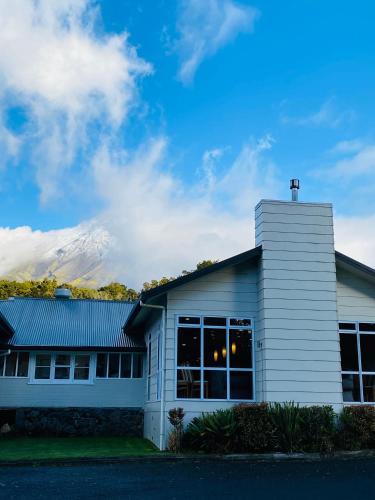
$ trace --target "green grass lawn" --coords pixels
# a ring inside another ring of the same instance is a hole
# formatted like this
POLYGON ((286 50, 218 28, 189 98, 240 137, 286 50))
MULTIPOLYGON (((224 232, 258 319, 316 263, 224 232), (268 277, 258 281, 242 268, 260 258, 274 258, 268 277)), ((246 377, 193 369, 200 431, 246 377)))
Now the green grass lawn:
POLYGON ((95 458, 104 457, 148 456, 146 455, 158 453, 156 447, 149 441, 141 438, 123 437, 62 437, 58 438, 50 437, 5 437, 0 439, 0 460, 10 461, 15 460, 62 459, 93 457, 95 458))

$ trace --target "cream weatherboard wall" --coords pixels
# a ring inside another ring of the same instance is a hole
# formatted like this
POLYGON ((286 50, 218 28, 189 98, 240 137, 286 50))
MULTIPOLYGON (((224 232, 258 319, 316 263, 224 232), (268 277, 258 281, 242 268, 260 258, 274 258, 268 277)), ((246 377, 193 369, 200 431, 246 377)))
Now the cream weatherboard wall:
POLYGON ((257 321, 258 303, 257 285, 258 281, 258 264, 251 261, 246 263, 229 267, 206 275, 191 282, 180 286, 168 293, 167 299, 165 369, 165 411, 164 415, 167 437, 170 428, 167 416, 169 409, 179 406, 184 408, 187 422, 197 415, 220 408, 228 408, 234 404, 230 401, 221 401, 176 399, 176 320, 179 315, 202 316, 250 317, 254 320, 255 330, 257 321))
POLYGON ((351 272, 338 266, 337 269, 337 293, 338 315, 340 321, 352 321, 375 322, 375 284, 370 281, 358 276, 355 272, 351 272))
POLYGON ((147 359, 145 369, 146 382, 144 400, 144 436, 153 442, 156 446, 160 447, 160 429, 161 407, 160 397, 161 395, 161 368, 162 332, 161 311, 154 311, 153 320, 146 326, 145 333, 145 342, 147 346, 147 359))
POLYGON ((112 407, 125 408, 142 408, 144 404, 144 390, 145 382, 144 378, 136 379, 95 379, 89 384, 36 384, 30 383, 28 378, 6 377, 0 377, 1 408, 31 407, 56 407, 60 408, 67 407, 87 407, 108 408, 112 407))
POLYGON ((259 398, 267 401, 281 401, 291 400, 303 404, 331 404, 338 410, 342 404, 342 398, 339 338, 337 327, 336 273, 332 208, 330 204, 270 201, 263 200, 255 207, 256 245, 262 245, 263 250, 259 278, 259 312, 256 332, 258 345, 257 362, 261 367, 261 374, 257 381, 259 398))

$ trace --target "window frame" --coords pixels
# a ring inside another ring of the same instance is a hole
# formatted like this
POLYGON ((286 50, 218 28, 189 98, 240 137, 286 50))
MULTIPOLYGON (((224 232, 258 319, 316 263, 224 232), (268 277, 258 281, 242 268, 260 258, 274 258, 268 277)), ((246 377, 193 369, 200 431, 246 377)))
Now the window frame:
POLYGON ((29 375, 30 373, 29 382, 30 384, 51 385, 88 385, 93 384, 93 378, 94 368, 96 371, 96 359, 94 363, 94 357, 92 352, 80 351, 48 351, 44 350, 42 351, 34 351, 29 359, 29 375), (44 355, 51 355, 50 372, 50 377, 47 379, 39 379, 35 378, 36 360, 37 355, 44 355), (56 357, 60 355, 66 355, 70 356, 70 365, 69 379, 55 379, 56 357), (85 355, 89 357, 89 374, 88 379, 75 379, 74 376, 76 356, 81 356, 85 355))
POLYGON ((243 315, 239 316, 233 315, 220 315, 207 313, 199 315, 195 314, 179 313, 175 315, 175 343, 174 392, 175 400, 180 401, 199 402, 197 401, 212 402, 246 402, 250 403, 256 401, 256 389, 255 348, 255 323, 254 318, 250 315, 243 315), (179 366, 177 363, 178 359, 178 328, 187 328, 189 329, 200 328, 200 367, 193 367, 179 366), (224 330, 226 334, 226 350, 228 354, 226 358, 226 367, 204 367, 204 331, 205 327, 220 330, 224 330), (251 330, 251 347, 252 351, 251 358, 251 368, 230 368, 230 330, 251 330), (200 398, 182 398, 177 396, 178 370, 182 369, 200 372, 200 398), (227 397, 223 399, 211 398, 205 398, 203 386, 204 384, 204 371, 226 371, 227 397), (252 389, 253 399, 234 399, 230 398, 230 375, 231 371, 252 373, 252 389), (204 325, 204 318, 225 318, 226 322, 225 326, 204 325), (184 317, 199 318, 199 324, 179 323, 179 317, 184 317), (230 324, 230 320, 250 320, 250 325, 240 326, 230 324))
POLYGON ((131 352, 127 351, 123 352, 113 351, 105 351, 101 352, 96 352, 94 356, 95 360, 94 380, 108 380, 112 381, 121 380, 135 380, 144 378, 144 374, 143 370, 144 368, 144 364, 142 354, 142 352, 131 352), (118 373, 120 374, 116 377, 108 377, 109 371, 109 354, 119 354, 119 368, 118 373), (125 354, 130 355, 131 359, 131 368, 130 377, 121 377, 121 371, 122 355, 125 354), (97 355, 99 354, 106 355, 106 376, 102 377, 96 376, 97 362, 97 355), (134 363, 135 355, 140 356, 142 360, 142 368, 141 372, 143 374, 139 377, 134 377, 134 363))
POLYGON ((347 320, 343 320, 338 322, 338 327, 339 341, 340 343, 340 335, 351 335, 356 336, 357 349, 358 363, 358 371, 348 370, 342 370, 341 359, 341 347, 340 350, 340 357, 341 379, 341 388, 343 393, 342 375, 358 375, 359 381, 360 401, 343 401, 343 405, 375 405, 375 401, 371 402, 365 401, 364 395, 363 380, 363 376, 370 375, 375 376, 375 371, 366 371, 362 369, 362 356, 360 338, 361 340, 361 335, 375 335, 375 331, 365 331, 361 332, 359 329, 359 324, 375 324, 375 321, 347 320), (340 324, 355 324, 355 330, 347 329, 341 329, 340 324))
POLYGON ((13 378, 22 379, 28 379, 30 374, 31 354, 29 351, 20 351, 12 350, 9 354, 3 355, 4 360, 2 368, 0 375, 0 380, 3 379, 15 379, 13 378), (28 362, 27 374, 23 376, 18 376, 19 358, 20 354, 25 354, 23 353, 27 353, 29 357, 28 362), (16 354, 17 356, 15 370, 15 375, 5 375, 7 359, 11 354, 16 354))

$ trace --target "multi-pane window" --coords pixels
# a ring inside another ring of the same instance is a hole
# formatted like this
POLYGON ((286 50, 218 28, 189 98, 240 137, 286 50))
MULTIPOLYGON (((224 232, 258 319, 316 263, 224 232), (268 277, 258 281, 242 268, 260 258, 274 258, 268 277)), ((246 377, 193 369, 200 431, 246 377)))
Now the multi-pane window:
POLYGON ((202 317, 179 316, 177 330, 177 398, 236 400, 253 400, 253 339, 252 320, 248 318, 202 317))
POLYGON ((29 352, 12 352, 8 355, 0 356, 0 376, 13 377, 28 377, 29 357, 29 352))
POLYGON ((142 359, 143 353, 98 353, 97 355, 96 378, 141 378, 143 375, 142 359))
POLYGON ((350 402, 375 403, 375 323, 354 322, 340 323, 339 324, 341 356, 343 398, 344 402, 350 402))
POLYGON ((51 353, 39 353, 35 355, 35 366, 33 379, 36 381, 42 381, 54 383, 87 383, 90 379, 90 354, 51 353))

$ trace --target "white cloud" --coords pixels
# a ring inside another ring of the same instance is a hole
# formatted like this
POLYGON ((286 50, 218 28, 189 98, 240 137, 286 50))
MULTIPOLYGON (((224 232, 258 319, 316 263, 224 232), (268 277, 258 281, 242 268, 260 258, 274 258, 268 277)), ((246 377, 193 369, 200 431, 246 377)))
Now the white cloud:
POLYGON ((193 178, 186 188, 172 173, 166 173, 162 167, 168 147, 165 138, 158 138, 132 155, 115 155, 104 145, 94 161, 96 181, 101 196, 107 204, 107 209, 101 214, 99 221, 117 241, 109 256, 116 274, 132 286, 139 286, 142 281, 166 275, 176 275, 183 269, 193 268, 198 261, 207 258, 221 259, 253 247, 254 241, 252 211, 260 195, 275 196, 279 188, 273 166, 262 156, 270 144, 269 138, 245 145, 225 175, 214 180, 210 191, 200 189, 200 180, 193 178))
POLYGON ((333 128, 337 127, 348 121, 352 121, 356 114, 351 110, 339 110, 333 98, 331 98, 324 102, 318 110, 305 116, 291 116, 284 114, 281 117, 281 121, 286 124, 301 126, 313 126, 317 127, 322 126, 333 128))
MULTIPOLYGON (((81 153, 87 144, 87 127, 95 121, 112 130, 122 124, 136 98, 136 78, 151 72, 151 67, 137 56, 134 48, 128 43, 127 34, 98 35, 95 31, 95 23, 98 11, 90 0, 2 0, 0 15, 0 93, 4 107, 5 97, 26 108, 30 121, 26 135, 18 138, 34 149, 33 158, 37 168, 37 178, 41 191, 42 202, 58 195, 58 185, 63 176, 63 170, 72 163, 79 146, 81 153)), ((0 132, 2 142, 13 140, 4 126, 0 132)), ((15 144, 10 143, 11 148, 15 149, 15 144)))
POLYGON ((264 158, 265 151, 271 147, 271 139, 267 137, 257 142, 251 141, 242 148, 233 164, 229 165, 224 176, 215 177, 211 190, 201 190, 199 176, 191 180, 189 188, 171 173, 162 168, 168 145, 165 138, 154 139, 133 153, 115 151, 106 144, 101 147, 93 162, 97 193, 107 207, 92 220, 75 227, 49 232, 33 231, 28 227, 12 229, 0 228, 1 245, 0 250, 0 276, 32 261, 50 258, 52 253, 60 246, 67 245, 90 227, 90 234, 97 227, 100 238, 104 233, 110 241, 105 258, 105 267, 110 270, 113 276, 131 286, 140 288, 143 282, 150 279, 179 274, 184 269, 191 269, 202 259, 221 259, 254 247, 254 225, 252 211, 261 196, 274 197, 279 189, 273 165, 264 158))
POLYGON ((375 215, 361 216, 342 216, 338 215, 335 219, 334 223, 335 233, 336 249, 349 256, 372 267, 375 267, 375 234, 374 230, 375 224, 375 215))
POLYGON ((334 155, 345 154, 355 153, 361 150, 365 145, 365 143, 360 139, 355 139, 351 140, 344 140, 337 143, 329 152, 329 153, 334 155))
POLYGON ((175 49, 179 55, 181 64, 178 74, 179 79, 186 84, 192 81, 199 66, 203 60, 215 54, 218 50, 236 37, 240 32, 253 32, 254 24, 260 13, 256 8, 240 4, 230 0, 181 0, 177 24, 178 39, 175 43, 175 49))
POLYGON ((327 169, 326 172, 335 177, 342 177, 346 179, 356 177, 363 174, 375 175, 375 144, 364 145, 360 150, 354 150, 355 153, 339 160, 332 166, 327 169))

